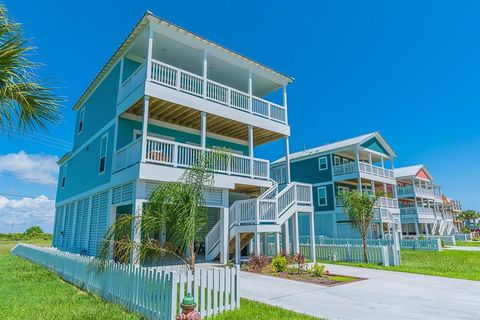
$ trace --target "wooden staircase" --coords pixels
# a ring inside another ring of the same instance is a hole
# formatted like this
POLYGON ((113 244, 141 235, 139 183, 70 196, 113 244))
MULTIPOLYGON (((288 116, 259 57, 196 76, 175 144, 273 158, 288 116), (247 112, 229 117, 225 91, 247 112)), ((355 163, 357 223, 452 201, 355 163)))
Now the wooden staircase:
MULTIPOLYGON (((240 237, 240 250, 244 250, 243 249, 251 240, 254 236, 254 233, 242 233, 240 237)), ((235 256, 235 238, 232 238, 229 243, 229 254, 235 256)))

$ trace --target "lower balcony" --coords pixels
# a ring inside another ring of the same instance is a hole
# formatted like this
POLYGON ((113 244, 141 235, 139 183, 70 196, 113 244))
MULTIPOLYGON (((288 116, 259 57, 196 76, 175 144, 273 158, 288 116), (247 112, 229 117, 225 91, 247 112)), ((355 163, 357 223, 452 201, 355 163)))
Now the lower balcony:
MULTIPOLYGON (((397 209, 398 211, 398 200, 393 198, 381 197, 379 197, 375 205, 376 208, 393 209, 397 209)), ((336 206, 339 207, 343 207, 344 204, 342 199, 340 198, 336 198, 336 206)))
MULTIPOLYGON (((214 150, 212 149, 166 140, 154 137, 147 137, 145 157, 144 162, 157 165, 178 168, 185 168, 193 166, 198 160, 203 152, 210 154, 216 154, 214 150)), ((231 153, 227 153, 228 156, 219 156, 211 160, 211 170, 216 173, 220 174, 244 177, 265 180, 269 180, 269 161, 231 153)), ((118 172, 141 162, 142 154, 142 139, 140 138, 120 149, 116 152, 114 164, 114 172, 118 172)))

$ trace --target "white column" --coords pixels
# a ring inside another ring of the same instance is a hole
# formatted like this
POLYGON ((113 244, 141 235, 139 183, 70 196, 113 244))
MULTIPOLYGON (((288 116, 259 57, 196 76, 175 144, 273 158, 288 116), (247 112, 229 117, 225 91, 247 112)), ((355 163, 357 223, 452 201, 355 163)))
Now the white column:
POLYGON ((206 148, 206 124, 207 116, 206 112, 201 112, 201 146, 202 148, 206 148))
POLYGON ((147 139, 148 127, 149 107, 149 96, 144 96, 144 108, 143 112, 142 131, 142 162, 146 162, 147 148, 147 139))
POLYGON ((355 160, 357 167, 358 175, 357 182, 358 188, 358 192, 362 194, 363 193, 361 180, 360 173, 360 166, 359 161, 360 163, 359 154, 358 146, 356 146, 355 151, 355 160))
POLYGON ((254 172, 254 159, 253 161, 254 155, 254 141, 253 126, 249 125, 248 126, 248 147, 250 167, 250 174, 253 178, 254 172))
POLYGON ((282 88, 283 92, 283 104, 285 111, 285 121, 288 125, 288 115, 287 100, 287 95, 286 84, 284 84, 282 88))
POLYGON ((203 96, 206 97, 207 95, 207 77, 208 67, 208 63, 207 56, 208 58, 207 50, 204 50, 203 53, 203 96))
POLYGON ((313 262, 317 261, 316 260, 316 254, 315 250, 316 246, 315 241, 315 226, 314 217, 314 213, 313 211, 309 213, 310 219, 310 257, 313 262))
POLYGON ((369 151, 368 155, 369 159, 369 164, 372 165, 373 165, 372 156, 372 155, 369 151))
POLYGON ((414 227, 415 225, 415 232, 418 237, 419 234, 419 226, 418 222, 415 222, 414 227))
POLYGON ((276 232, 278 233, 275 233, 275 250, 276 248, 275 252, 277 256, 278 255, 281 253, 280 244, 280 233, 276 232))
POLYGON ((254 237, 255 239, 254 243, 255 247, 254 251, 257 256, 261 254, 261 234, 257 232, 256 232, 254 237))
POLYGON ((241 260, 241 252, 240 245, 241 247, 240 240, 240 235, 241 235, 238 231, 235 236, 235 262, 236 264, 240 264, 241 260))
POLYGON ((251 69, 250 68, 248 71, 248 86, 249 104, 249 110, 251 114, 253 112, 252 107, 252 73, 251 69))
POLYGON ((287 220, 283 226, 283 250, 285 253, 286 254, 290 254, 290 246, 289 227, 289 220, 287 220))
POLYGON ((151 66, 152 62, 153 42, 153 31, 151 26, 149 26, 149 34, 147 52, 147 71, 146 78, 147 76, 147 81, 150 81, 151 77, 151 66))
POLYGON ((229 234, 228 229, 229 223, 228 218, 229 220, 229 208, 227 207, 225 208, 220 208, 220 259, 220 263, 225 264, 228 260, 229 238, 229 234))
POLYGON ((298 212, 297 212, 292 216, 293 238, 292 236, 293 252, 296 254, 300 252, 299 245, 299 241, 298 222, 298 212))
POLYGON ((285 155, 286 159, 285 163, 286 167, 286 173, 287 183, 290 183, 291 181, 290 165, 289 150, 289 137, 287 136, 285 136, 285 155))
POLYGON ((384 158, 382 156, 381 158, 381 164, 382 168, 385 168, 384 158))
POLYGON ((134 209, 135 219, 133 224, 132 235, 133 243, 134 241, 135 246, 132 251, 132 264, 137 265, 141 264, 140 263, 140 250, 138 246, 141 242, 141 220, 143 209, 143 203, 144 201, 140 199, 136 199, 134 203, 134 209))

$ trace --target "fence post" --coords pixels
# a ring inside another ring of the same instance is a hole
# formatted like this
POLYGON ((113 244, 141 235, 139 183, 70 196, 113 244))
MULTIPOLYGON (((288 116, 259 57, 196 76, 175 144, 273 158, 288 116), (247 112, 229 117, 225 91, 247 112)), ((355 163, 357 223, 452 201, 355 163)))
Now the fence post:
POLYGON ((436 239, 436 243, 438 244, 436 244, 438 249, 437 251, 442 251, 441 239, 440 241, 440 239, 436 239))
POLYGON ((177 288, 178 276, 176 272, 170 272, 170 285, 171 289, 170 296, 170 319, 175 319, 177 312, 177 288))
POLYGON ((383 266, 388 266, 390 265, 389 260, 389 254, 387 246, 383 246, 379 247, 381 250, 382 262, 383 266))

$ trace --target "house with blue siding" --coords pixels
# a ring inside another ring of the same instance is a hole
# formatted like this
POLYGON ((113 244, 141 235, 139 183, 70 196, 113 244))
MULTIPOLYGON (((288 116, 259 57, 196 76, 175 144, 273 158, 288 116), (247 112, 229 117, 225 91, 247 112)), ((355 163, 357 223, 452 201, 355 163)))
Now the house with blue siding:
POLYGON ((434 183, 434 178, 424 164, 405 167, 397 168, 394 171, 397 182, 397 191, 401 215, 402 231, 404 235, 449 235, 455 233, 455 225, 453 219, 452 209, 448 202, 444 203, 441 192, 441 187, 434 183))
MULTIPOLYGON (((251 243, 251 251, 259 253, 266 234, 275 235, 277 253, 281 247, 298 252, 298 217, 301 213, 310 217, 310 229, 314 228, 312 188, 308 183, 292 182, 287 169, 281 189, 270 177, 270 161, 255 157, 255 147, 283 139, 288 160, 290 128, 287 115, 287 87, 292 79, 262 64, 147 12, 85 90, 73 107, 76 113, 73 148, 58 161, 60 167, 53 244, 61 250, 95 256, 108 228, 123 214, 141 215, 143 206, 153 189, 161 183, 178 180, 202 153, 208 153, 218 146, 230 152, 227 162, 214 165, 215 181, 213 186, 206 186, 204 192, 208 208, 208 223, 202 247, 207 261, 219 258, 224 263, 232 254, 238 262, 244 248, 251 243)), ((136 242, 141 239, 140 231, 136 230, 133 237, 136 242)), ((327 206, 332 206, 334 199, 328 199, 327 206)), ((327 172, 318 172, 320 177, 327 172)))
MULTIPOLYGON (((369 232, 369 237, 377 239, 391 237, 395 234, 400 233, 401 228, 396 188, 396 182, 393 169, 396 154, 378 131, 364 135, 306 150, 290 154, 289 158, 290 166, 284 157, 272 163, 272 178, 281 185, 287 182, 288 170, 289 166, 292 180, 310 184, 313 186, 313 199, 315 218, 315 235, 336 238, 359 238, 359 232, 353 228, 344 210, 342 200, 339 196, 342 192, 354 190, 360 192, 379 196, 375 210, 375 217, 369 232)), ((300 216, 300 237, 310 236, 306 219, 300 216)))

